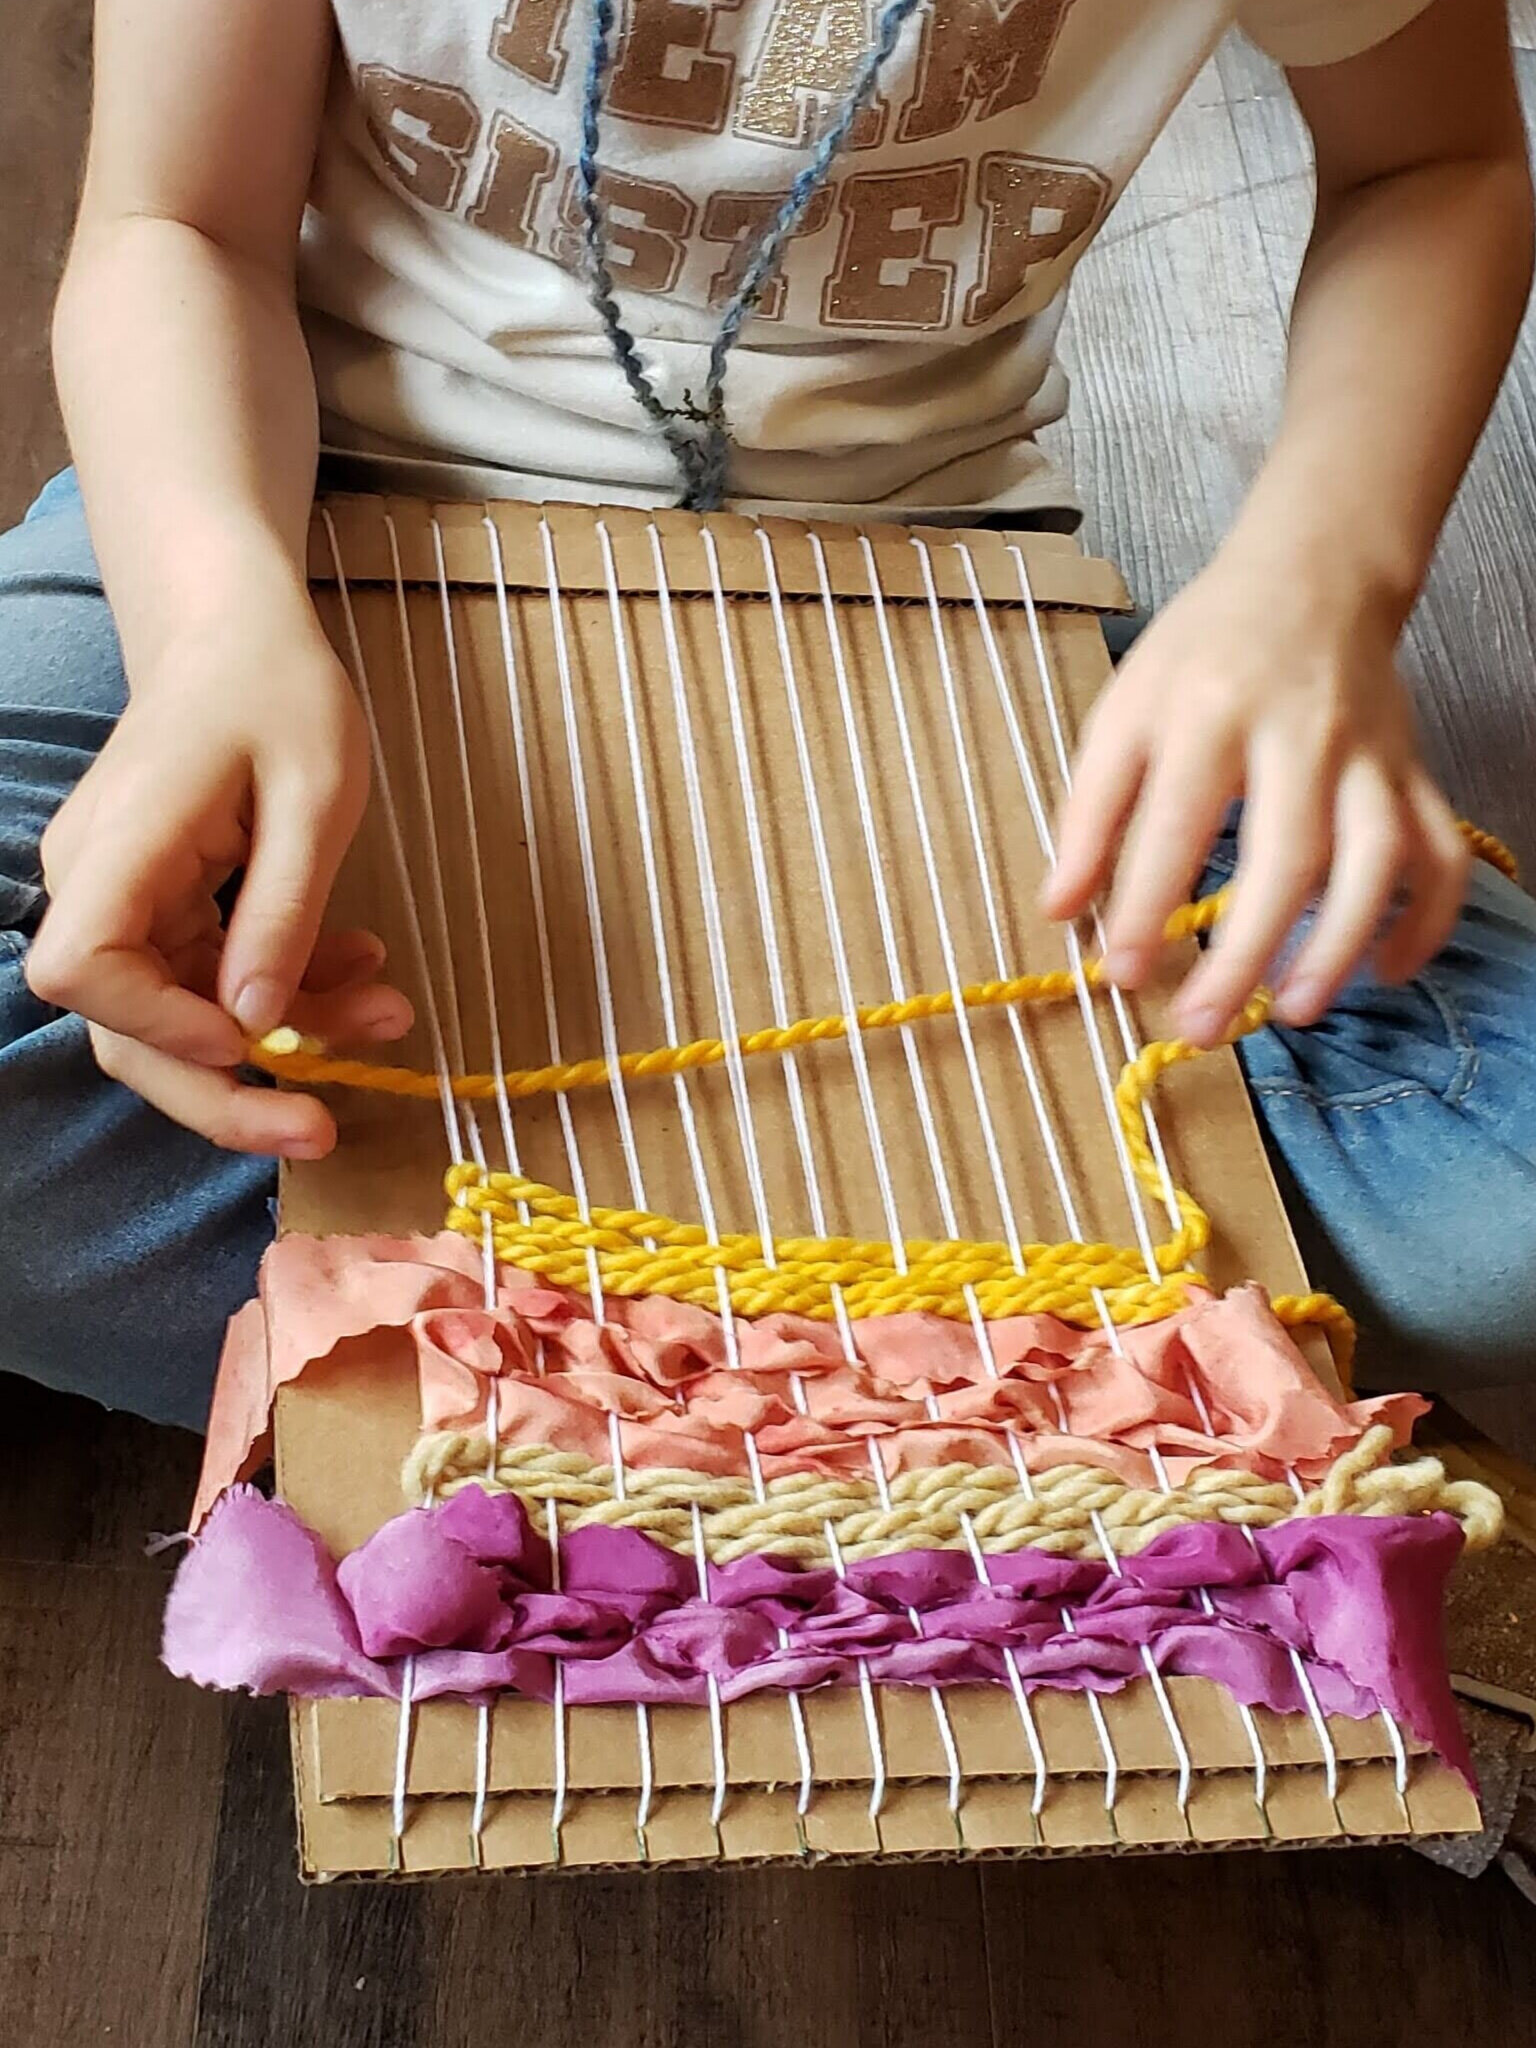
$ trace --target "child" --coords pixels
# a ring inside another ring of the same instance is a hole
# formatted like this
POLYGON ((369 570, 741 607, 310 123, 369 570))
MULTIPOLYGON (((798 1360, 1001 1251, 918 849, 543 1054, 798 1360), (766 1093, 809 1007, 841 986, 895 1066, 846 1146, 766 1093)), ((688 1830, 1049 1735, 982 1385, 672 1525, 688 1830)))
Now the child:
POLYGON ((1235 907, 1180 997, 1189 1035, 1214 1042, 1306 913, 1272 1027, 1242 1054, 1317 1277, 1367 1313, 1376 1374, 1465 1383, 1518 1374, 1536 1354, 1536 915, 1516 889, 1467 864, 1447 806, 1421 767, 1393 649, 1508 356, 1530 280, 1531 199, 1502 5, 1485 0, 898 0, 870 19, 865 0, 626 0, 509 0, 498 16, 467 0, 99 0, 96 109, 80 221, 55 323, 58 378, 85 505, 62 477, 0 548, 0 1365, 167 1421, 201 1422, 224 1317, 247 1295, 271 1228, 272 1156, 316 1158, 335 1138, 319 1102, 246 1085, 243 1043, 285 1018, 338 1044, 395 1039, 410 1021, 371 935, 326 930, 326 897, 366 796, 360 712, 309 606, 301 562, 319 446, 389 483, 436 492, 819 509, 904 519, 1071 523, 1074 502, 1034 439, 1065 403, 1051 351, 1070 270, 1187 82, 1234 18, 1287 65, 1318 156, 1318 220, 1296 307, 1288 401, 1276 445, 1231 536, 1205 574, 1145 633, 1092 721, 1045 906, 1068 917, 1111 882, 1110 965, 1134 986, 1172 906, 1236 862, 1235 907), (1221 822, 1246 797, 1240 843, 1221 822))

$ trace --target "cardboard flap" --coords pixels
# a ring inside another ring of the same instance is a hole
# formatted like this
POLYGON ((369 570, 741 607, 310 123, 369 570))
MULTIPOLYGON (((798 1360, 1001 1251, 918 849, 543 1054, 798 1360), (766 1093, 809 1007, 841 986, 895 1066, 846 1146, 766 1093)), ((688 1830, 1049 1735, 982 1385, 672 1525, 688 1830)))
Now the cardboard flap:
POLYGON ((510 592, 547 591, 552 574, 565 592, 655 593, 663 585, 676 597, 712 596, 718 584, 735 599, 763 597, 774 587, 786 598, 819 597, 824 587, 841 599, 869 600, 873 575, 891 600, 971 603, 974 591, 1002 607, 1023 604, 1022 576, 1039 605, 1108 612, 1131 609, 1123 580, 1109 563, 1084 557, 1064 536, 982 530, 806 522, 577 506, 425 504, 397 498, 345 497, 326 500, 311 529, 308 572, 317 584, 354 583, 450 584, 461 589, 503 587, 510 592))

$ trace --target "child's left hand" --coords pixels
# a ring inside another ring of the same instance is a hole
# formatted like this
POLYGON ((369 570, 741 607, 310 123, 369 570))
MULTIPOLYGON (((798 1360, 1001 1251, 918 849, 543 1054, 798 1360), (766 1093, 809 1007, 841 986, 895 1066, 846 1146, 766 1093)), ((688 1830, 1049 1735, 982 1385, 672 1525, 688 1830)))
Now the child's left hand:
POLYGON ((1148 628, 1094 708, 1057 834, 1058 862, 1040 901, 1052 918, 1076 917, 1115 875, 1106 924, 1108 973, 1122 987, 1138 986, 1156 960, 1166 919, 1193 891, 1231 801, 1245 798, 1232 907, 1175 1001, 1178 1027, 1197 1045, 1219 1042, 1273 964, 1298 917, 1321 888, 1321 906, 1278 991, 1276 1013, 1284 1023, 1315 1022, 1368 954, 1380 979, 1400 982, 1415 973, 1448 939, 1463 900, 1469 858, 1452 812, 1419 759, 1410 699, 1395 662, 1397 626, 1318 574, 1277 576, 1228 555, 1219 559, 1148 628))

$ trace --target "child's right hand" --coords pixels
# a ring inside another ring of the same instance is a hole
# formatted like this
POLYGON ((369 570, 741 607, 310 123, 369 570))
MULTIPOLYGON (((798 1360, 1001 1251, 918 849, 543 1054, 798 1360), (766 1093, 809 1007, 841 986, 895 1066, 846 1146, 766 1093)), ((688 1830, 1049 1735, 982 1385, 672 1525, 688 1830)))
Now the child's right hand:
POLYGON ((39 998, 85 1017, 100 1067, 175 1120, 228 1149, 303 1158, 321 1157, 335 1144, 335 1121, 316 1099, 245 1083, 235 1075, 249 1040, 286 1021, 335 1045, 398 1038, 412 1022, 407 999, 377 979, 385 948, 369 932, 321 932, 322 919, 337 870, 362 813, 369 778, 366 728, 350 684, 312 618, 265 628, 245 617, 234 627, 173 646, 134 680, 130 702, 109 742, 45 832, 41 854, 50 904, 28 958, 28 982, 39 998), (226 930, 215 898, 232 873, 245 870, 226 930))

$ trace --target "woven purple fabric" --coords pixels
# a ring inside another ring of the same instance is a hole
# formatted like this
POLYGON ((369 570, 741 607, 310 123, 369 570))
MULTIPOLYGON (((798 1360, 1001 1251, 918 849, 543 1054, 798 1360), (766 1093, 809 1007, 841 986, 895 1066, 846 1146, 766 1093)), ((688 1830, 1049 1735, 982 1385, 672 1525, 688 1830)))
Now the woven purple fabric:
POLYGON ((559 1658, 567 1702, 703 1703, 712 1678, 727 1702, 754 1691, 855 1682, 862 1667, 878 1683, 940 1685, 1007 1682, 1010 1652, 1026 1685, 1113 1691, 1145 1670, 1144 1651, 1163 1673, 1213 1678, 1243 1703, 1293 1713, 1307 1710, 1294 1659, 1298 1655, 1323 1711, 1362 1719, 1384 1706, 1460 1770, 1470 1769, 1448 1680, 1441 1625, 1444 1584, 1462 1543, 1452 1517, 1298 1519, 1256 1534, 1209 1523, 1170 1531, 1118 1566, 1026 1550, 988 1558, 984 1585, 965 1551, 907 1551, 848 1566, 846 1576, 756 1555, 709 1570, 702 1587, 696 1562, 633 1530, 587 1527, 561 1542, 557 1591, 549 1549, 515 1498, 468 1487, 440 1506, 399 1515, 338 1565, 286 1505, 238 1485, 223 1497, 181 1565, 167 1605, 163 1654, 171 1671, 213 1688, 398 1697, 409 1657, 414 1697, 480 1697, 503 1689, 547 1699, 559 1658))

